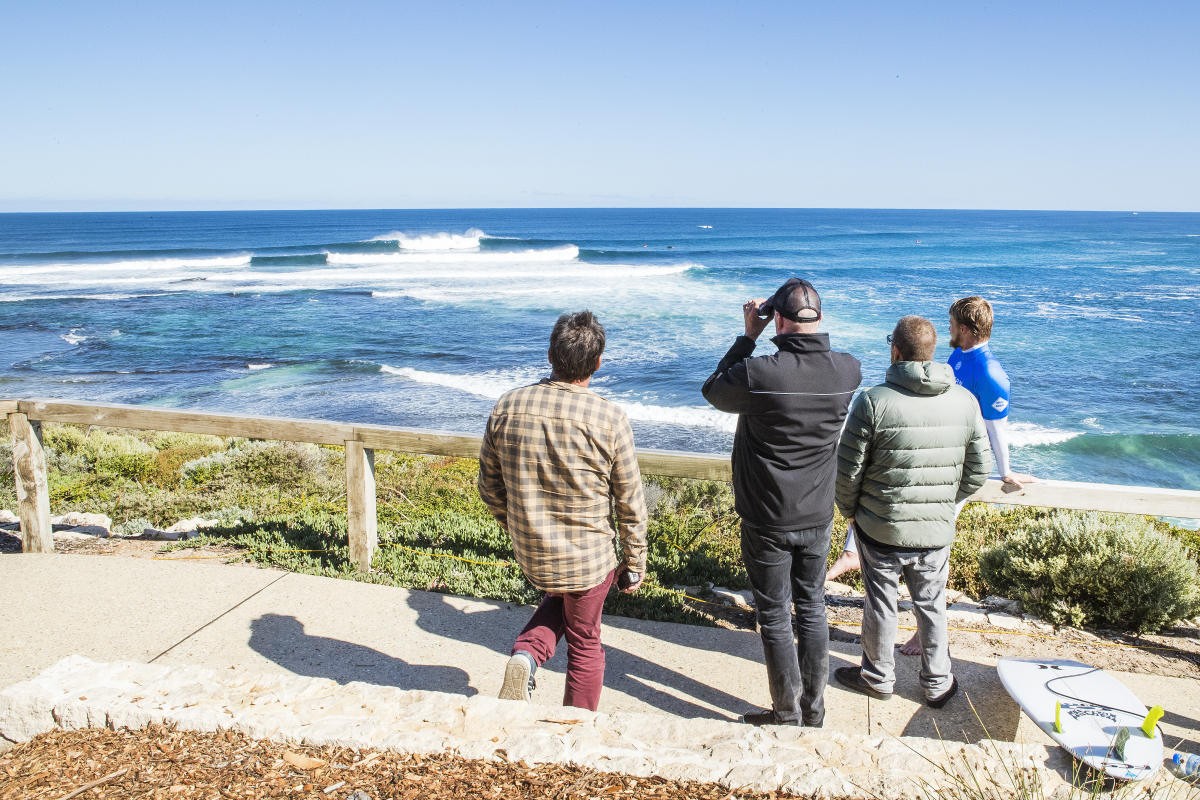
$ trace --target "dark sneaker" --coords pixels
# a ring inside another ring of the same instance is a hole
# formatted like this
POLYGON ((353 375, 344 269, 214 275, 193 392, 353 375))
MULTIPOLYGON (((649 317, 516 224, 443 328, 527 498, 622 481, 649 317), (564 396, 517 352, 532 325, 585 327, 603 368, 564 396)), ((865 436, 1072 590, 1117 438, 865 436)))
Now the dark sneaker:
POLYGON ((511 656, 507 663, 502 687, 499 694, 499 699, 531 701, 531 692, 537 687, 534 677, 536 665, 530 653, 519 651, 511 656))
POLYGON ((878 700, 885 701, 892 697, 892 693, 879 691, 870 686, 862 677, 860 667, 840 667, 835 670, 835 679, 843 686, 851 690, 878 700))
POLYGON ((773 709, 762 712, 751 713, 744 715, 739 718, 740 722, 756 726, 783 725, 790 725, 794 726, 799 724, 798 720, 787 721, 780 719, 773 709))
POLYGON ((951 698, 958 692, 958 686, 956 678, 952 677, 951 683, 948 689, 938 696, 930 698, 926 698, 925 703, 932 708, 939 709, 946 705, 951 698))

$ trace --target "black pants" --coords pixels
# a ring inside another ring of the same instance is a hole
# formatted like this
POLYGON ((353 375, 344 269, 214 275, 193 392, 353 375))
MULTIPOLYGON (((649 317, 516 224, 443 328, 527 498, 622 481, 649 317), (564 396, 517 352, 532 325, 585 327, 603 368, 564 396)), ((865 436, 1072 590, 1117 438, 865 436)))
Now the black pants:
POLYGON ((758 622, 763 645, 773 709, 781 721, 799 721, 807 726, 820 724, 825 716, 823 696, 829 673, 828 650, 828 628, 824 598, 824 584, 832 523, 818 528, 782 533, 766 531, 743 521, 742 526, 742 547, 743 559, 756 600, 758 622), (795 626, 793 631, 792 606, 795 610, 795 626))

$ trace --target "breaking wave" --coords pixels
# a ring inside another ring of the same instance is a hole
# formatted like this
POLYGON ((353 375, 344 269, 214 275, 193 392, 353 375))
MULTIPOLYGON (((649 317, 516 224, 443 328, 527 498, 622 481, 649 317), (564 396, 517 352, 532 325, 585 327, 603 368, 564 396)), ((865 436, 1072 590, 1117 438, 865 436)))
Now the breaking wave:
MULTIPOLYGON (((382 364, 380 372, 425 384, 440 386, 494 400, 510 390, 533 383, 545 376, 545 370, 524 370, 508 372, 493 372, 466 375, 418 370, 410 367, 395 367, 382 364)), ((653 405, 629 400, 610 398, 623 410, 631 420, 688 427, 703 427, 732 432, 736 426, 737 417, 708 407, 683 406, 679 407, 653 405)))

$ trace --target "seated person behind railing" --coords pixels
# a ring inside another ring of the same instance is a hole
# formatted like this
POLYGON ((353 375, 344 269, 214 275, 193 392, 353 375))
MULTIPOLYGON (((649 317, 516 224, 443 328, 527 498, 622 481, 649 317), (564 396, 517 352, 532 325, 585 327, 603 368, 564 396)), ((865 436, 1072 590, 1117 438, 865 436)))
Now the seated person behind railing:
POLYGON ((603 684, 605 658, 600 639, 602 605, 615 578, 624 593, 637 592, 646 569, 647 512, 631 428, 623 410, 587 389, 592 375, 600 368, 606 332, 590 311, 561 315, 552 331, 548 356, 553 374, 539 383, 510 391, 499 399, 488 421, 480 453, 479 494, 512 539, 516 558, 528 580, 547 594, 513 646, 500 693, 502 699, 529 700, 537 667, 553 656, 559 639, 566 637, 568 650, 564 705, 596 710, 603 684), (618 535, 624 558, 618 566, 613 544, 618 535), (617 531, 609 512, 615 507, 617 531))

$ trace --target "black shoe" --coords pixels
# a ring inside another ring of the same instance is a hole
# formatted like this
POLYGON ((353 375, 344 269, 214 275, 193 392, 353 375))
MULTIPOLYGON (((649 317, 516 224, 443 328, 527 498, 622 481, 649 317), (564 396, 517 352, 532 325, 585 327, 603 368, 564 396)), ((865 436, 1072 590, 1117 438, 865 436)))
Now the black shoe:
POLYGON ((861 677, 861 667, 840 667, 835 670, 835 679, 845 687, 858 693, 883 701, 889 700, 892 696, 892 692, 882 692, 873 688, 861 677))
POLYGON ((781 720, 773 709, 762 712, 751 713, 744 715, 739 718, 740 722, 756 726, 781 725, 789 725, 794 726, 799 724, 798 720, 789 721, 781 720))
POLYGON ((932 708, 939 709, 946 705, 951 698, 958 692, 958 684, 956 678, 952 677, 952 681, 950 687, 943 693, 935 697, 925 699, 926 704, 932 708))

